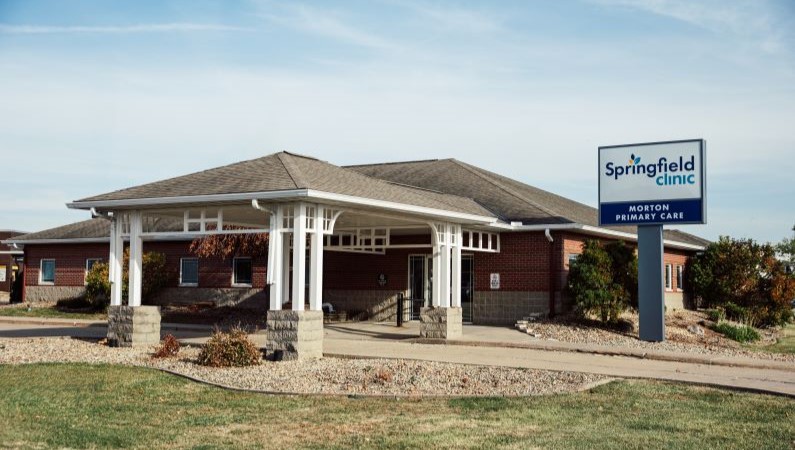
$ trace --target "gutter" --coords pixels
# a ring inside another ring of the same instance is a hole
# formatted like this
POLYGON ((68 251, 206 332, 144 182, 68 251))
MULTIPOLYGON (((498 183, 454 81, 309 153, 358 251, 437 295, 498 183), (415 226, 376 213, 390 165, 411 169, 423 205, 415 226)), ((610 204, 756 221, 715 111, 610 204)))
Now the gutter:
MULTIPOLYGON (((588 234, 599 236, 624 238, 624 239, 635 242, 637 241, 637 235, 635 234, 618 231, 576 223, 569 223, 565 224, 535 225, 503 225, 501 228, 507 229, 513 231, 544 231, 545 235, 549 230, 573 230, 588 234)), ((701 251, 705 250, 704 246, 679 242, 670 240, 663 240, 665 246, 679 249, 701 251)))

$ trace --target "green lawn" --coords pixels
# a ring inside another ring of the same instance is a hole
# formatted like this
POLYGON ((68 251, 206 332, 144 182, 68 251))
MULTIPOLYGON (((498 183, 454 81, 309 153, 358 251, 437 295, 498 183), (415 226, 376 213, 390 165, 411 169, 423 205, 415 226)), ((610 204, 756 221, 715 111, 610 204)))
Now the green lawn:
POLYGON ((795 353, 795 323, 790 323, 783 329, 781 338, 774 344, 769 346, 763 347, 764 350, 772 352, 783 353, 795 353))
POLYGON ((621 381, 583 393, 529 398, 443 399, 408 400, 331 397, 298 397, 272 396, 226 391, 148 369, 104 365, 46 364, 21 366, 0 366, 0 410, 4 416, 0 433, 0 447, 36 447, 105 448, 109 447, 170 448, 461 448, 685 448, 787 449, 795 446, 795 399, 649 381, 621 381))
POLYGON ((33 307, 29 312, 27 306, 16 306, 12 307, 9 306, 0 308, 0 316, 28 317, 43 318, 87 319, 94 320, 107 320, 107 316, 105 313, 85 312, 71 312, 59 310, 55 307, 33 307))

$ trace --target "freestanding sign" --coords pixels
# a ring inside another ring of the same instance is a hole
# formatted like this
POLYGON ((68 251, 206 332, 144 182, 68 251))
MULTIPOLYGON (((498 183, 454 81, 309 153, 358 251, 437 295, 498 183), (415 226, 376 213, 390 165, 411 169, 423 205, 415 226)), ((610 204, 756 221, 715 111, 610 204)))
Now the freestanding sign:
POLYGON ((705 140, 701 139, 688 140, 599 147, 599 222, 600 226, 619 225, 638 225, 639 334, 641 339, 649 341, 664 341, 663 224, 706 224, 705 140))

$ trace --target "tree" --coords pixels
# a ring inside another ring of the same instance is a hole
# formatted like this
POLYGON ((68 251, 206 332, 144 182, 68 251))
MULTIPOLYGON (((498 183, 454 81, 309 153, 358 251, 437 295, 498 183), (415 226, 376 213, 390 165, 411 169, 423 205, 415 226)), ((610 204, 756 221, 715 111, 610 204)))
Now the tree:
POLYGON ((719 240, 708 245, 705 252, 693 258, 688 269, 688 284, 694 296, 701 299, 701 304, 708 307, 723 307, 735 305, 747 311, 746 318, 760 326, 781 325, 792 319, 792 312, 790 303, 795 295, 795 277, 787 273, 784 264, 776 258, 774 247, 770 243, 760 244, 751 239, 733 239, 723 235, 719 240))
MULTIPOLYGON (((168 276, 166 269, 166 258, 164 254, 156 252, 145 252, 142 257, 142 300, 147 300, 152 297, 167 284, 168 276)), ((95 263, 86 276, 86 299, 94 308, 103 309, 108 307, 110 296, 109 267, 107 263, 95 263)), ((124 253, 122 284, 122 299, 128 301, 129 271, 129 247, 124 253)))
POLYGON ((614 241, 605 245, 605 249, 610 257, 611 261, 611 272, 613 277, 613 281, 621 286, 624 291, 624 295, 628 296, 630 305, 637 310, 638 306, 638 262, 636 253, 634 248, 627 245, 622 241, 614 241))
MULTIPOLYGON (((626 286, 622 285, 621 281, 631 280, 632 275, 624 271, 633 264, 626 260, 626 254, 625 249, 617 245, 608 252, 600 242, 593 240, 585 240, 583 251, 576 260, 571 263, 567 288, 575 303, 575 310, 582 318, 592 314, 596 316, 603 322, 617 322, 621 313, 630 305, 631 296, 626 286), (615 262, 611 256, 611 252, 617 256, 615 262), (614 267, 620 268, 615 274, 614 267)), ((635 281, 638 273, 635 269, 635 281)))
POLYGON ((208 235, 194 239, 191 243, 189 251, 201 258, 218 258, 227 259, 236 255, 257 256, 267 256, 269 237, 268 233, 247 233, 245 234, 218 234, 208 235))
MULTIPOLYGON (((784 238, 781 242, 776 245, 776 251, 789 265, 791 267, 795 266, 795 236, 791 238, 784 238)), ((792 231, 795 232, 795 226, 793 226, 792 231)))

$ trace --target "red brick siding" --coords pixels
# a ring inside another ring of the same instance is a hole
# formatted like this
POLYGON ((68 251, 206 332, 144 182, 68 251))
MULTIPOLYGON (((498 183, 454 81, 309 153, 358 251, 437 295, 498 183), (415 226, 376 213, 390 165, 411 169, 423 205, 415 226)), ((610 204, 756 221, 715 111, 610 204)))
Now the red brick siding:
MULTIPOLYGON (((86 258, 98 258, 107 263, 109 253, 108 244, 99 243, 95 244, 63 244, 25 245, 25 283, 29 286, 39 285, 40 263, 42 259, 55 259, 56 268, 55 279, 55 286, 84 286, 86 258)), ((184 257, 193 257, 188 250, 191 242, 183 241, 181 242, 144 242, 144 252, 155 251, 166 255, 166 268, 169 280, 168 286, 177 287, 179 282, 180 259, 184 257)), ((232 267, 232 259, 203 259, 199 259, 199 287, 218 288, 231 287, 232 267)), ((253 288, 265 288, 267 257, 254 257, 253 262, 253 288)))
POLYGON ((475 291, 490 291, 490 273, 500 273, 500 291, 545 291, 549 289, 550 279, 549 273, 551 245, 542 232, 501 233, 500 240, 500 253, 474 252, 475 291))

